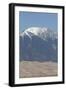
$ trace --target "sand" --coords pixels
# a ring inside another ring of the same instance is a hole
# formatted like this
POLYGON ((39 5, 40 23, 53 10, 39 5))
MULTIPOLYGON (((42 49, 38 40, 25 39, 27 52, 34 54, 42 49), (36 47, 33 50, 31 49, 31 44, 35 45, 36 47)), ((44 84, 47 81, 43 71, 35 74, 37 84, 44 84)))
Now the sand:
POLYGON ((53 62, 49 61, 51 62, 47 62, 43 61, 45 62, 33 61, 20 61, 19 66, 19 77, 21 78, 25 78, 38 77, 43 77, 56 76, 58 75, 58 66, 56 62, 53 62))

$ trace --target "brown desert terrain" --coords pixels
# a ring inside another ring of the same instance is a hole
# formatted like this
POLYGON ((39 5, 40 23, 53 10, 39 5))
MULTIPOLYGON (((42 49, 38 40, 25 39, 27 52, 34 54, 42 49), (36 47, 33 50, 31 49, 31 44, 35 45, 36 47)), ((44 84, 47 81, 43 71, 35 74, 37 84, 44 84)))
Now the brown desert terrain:
POLYGON ((47 62, 43 61, 45 62, 33 61, 20 61, 19 66, 19 76, 20 78, 24 78, 37 77, 42 77, 53 76, 57 76, 58 72, 58 67, 57 63, 53 62, 47 62))

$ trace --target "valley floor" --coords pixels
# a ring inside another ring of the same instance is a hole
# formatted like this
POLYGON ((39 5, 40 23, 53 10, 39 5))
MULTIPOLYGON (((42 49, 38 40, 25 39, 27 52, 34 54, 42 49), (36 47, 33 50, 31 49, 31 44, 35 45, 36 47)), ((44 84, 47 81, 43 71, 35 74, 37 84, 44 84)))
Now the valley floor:
POLYGON ((19 76, 20 78, 24 78, 37 77, 44 77, 53 76, 57 76, 58 72, 58 64, 54 62, 47 62, 43 61, 45 62, 33 61, 20 61, 19 66, 19 76))

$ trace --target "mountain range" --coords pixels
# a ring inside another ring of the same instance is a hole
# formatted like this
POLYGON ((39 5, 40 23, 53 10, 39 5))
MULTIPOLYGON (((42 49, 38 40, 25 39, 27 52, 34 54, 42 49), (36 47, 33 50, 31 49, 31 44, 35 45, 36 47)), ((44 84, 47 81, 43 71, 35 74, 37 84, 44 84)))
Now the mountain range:
POLYGON ((57 57, 58 51, 57 52, 58 48, 58 37, 57 32, 53 31, 55 30, 50 30, 49 28, 43 27, 31 27, 25 30, 21 33, 19 35, 19 43, 20 57, 20 61, 25 60, 29 61, 27 60, 34 61, 50 61, 57 62, 58 55, 57 57))

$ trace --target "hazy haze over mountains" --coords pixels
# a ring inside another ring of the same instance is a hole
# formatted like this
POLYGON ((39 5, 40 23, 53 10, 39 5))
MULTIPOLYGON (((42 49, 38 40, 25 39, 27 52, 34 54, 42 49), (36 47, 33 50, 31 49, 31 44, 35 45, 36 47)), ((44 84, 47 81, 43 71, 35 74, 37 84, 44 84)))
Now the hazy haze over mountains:
POLYGON ((31 27, 27 29, 23 32, 22 33, 21 32, 19 36, 20 42, 20 61, 22 60, 26 60, 37 61, 35 60, 40 61, 53 61, 57 62, 57 55, 58 45, 57 40, 58 42, 58 37, 57 32, 56 32, 45 27, 31 27))

